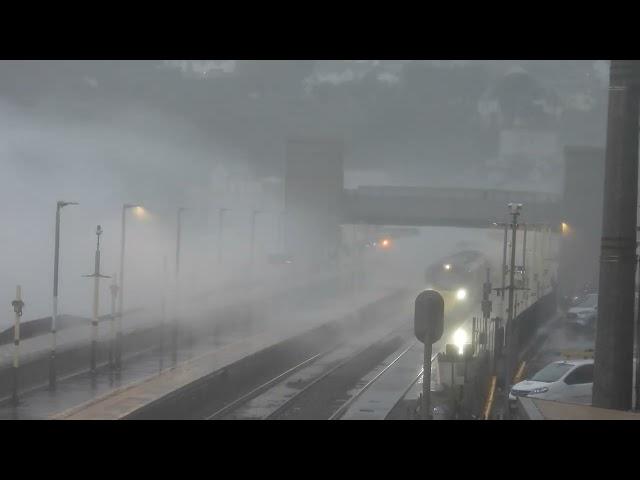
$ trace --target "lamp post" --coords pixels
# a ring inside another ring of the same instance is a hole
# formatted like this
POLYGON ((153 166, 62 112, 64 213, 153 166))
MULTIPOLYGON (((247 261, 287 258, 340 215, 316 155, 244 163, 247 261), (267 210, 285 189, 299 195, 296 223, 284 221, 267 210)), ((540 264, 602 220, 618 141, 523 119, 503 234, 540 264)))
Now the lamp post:
POLYGON ((187 209, 183 207, 179 207, 177 211, 176 251, 175 258, 176 265, 175 268, 175 293, 176 297, 175 306, 175 310, 172 333, 172 347, 174 364, 177 359, 178 337, 178 317, 180 309, 180 281, 179 283, 180 265, 181 239, 182 221, 182 213, 187 209))
POLYGON ((125 250, 126 228, 126 211, 135 208, 142 212, 144 211, 141 205, 133 204, 124 204, 122 208, 121 227, 121 240, 120 263, 120 285, 118 311, 118 326, 116 334, 116 367, 119 371, 121 367, 122 343, 122 323, 124 300, 124 268, 125 250))
POLYGON ((509 391, 512 378, 518 350, 518 335, 517 322, 514 315, 515 285, 514 282, 516 250, 516 236, 518 225, 518 218, 522 209, 522 204, 517 204, 509 203, 509 207, 512 218, 511 226, 512 230, 511 253, 510 258, 508 310, 507 315, 507 353, 504 382, 506 413, 508 419, 509 417, 509 391))
POLYGON ((255 254, 255 230, 256 218, 258 214, 263 212, 259 210, 253 210, 252 215, 251 225, 250 256, 250 264, 252 268, 254 264, 255 254))
POLYGON ((94 266, 94 273, 89 275, 83 275, 83 277, 94 278, 93 306, 91 344, 90 367, 90 371, 92 375, 95 374, 97 365, 98 332, 99 316, 99 284, 100 278, 109 278, 111 277, 102 275, 100 271, 100 236, 102 235, 103 231, 99 224, 96 229, 97 244, 96 248, 94 266))
POLYGON ((51 327, 52 341, 49 363, 49 387, 54 390, 56 383, 56 353, 57 343, 56 334, 58 310, 58 281, 59 259, 59 245, 60 223, 60 215, 61 209, 68 205, 78 205, 78 202, 70 202, 58 201, 56 209, 55 241, 54 258, 53 296, 53 307, 51 327))
POLYGON ((224 213, 231 209, 225 208, 219 208, 218 235, 218 265, 221 265, 222 261, 223 234, 223 230, 224 224, 223 222, 224 218, 224 213))

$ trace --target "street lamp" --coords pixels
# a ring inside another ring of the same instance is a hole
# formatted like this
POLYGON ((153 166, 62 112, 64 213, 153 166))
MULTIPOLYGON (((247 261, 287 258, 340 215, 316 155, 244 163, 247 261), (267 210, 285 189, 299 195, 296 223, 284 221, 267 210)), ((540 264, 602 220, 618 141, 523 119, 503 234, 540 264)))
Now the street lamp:
POLYGON ((223 234, 223 225, 224 227, 223 221, 224 213, 230 210, 229 208, 219 208, 218 236, 218 265, 220 265, 222 261, 222 256, 223 234))
POLYGON ((180 307, 180 287, 179 283, 180 261, 181 236, 182 222, 182 213, 187 209, 183 207, 179 207, 177 211, 177 221, 176 244, 176 253, 175 260, 176 264, 175 269, 175 293, 176 297, 175 302, 175 312, 173 321, 172 338, 172 349, 173 361, 175 365, 177 360, 178 334, 178 318, 180 307))
POLYGON ((250 246, 251 250, 250 255, 250 264, 252 267, 254 263, 255 253, 255 230, 256 216, 261 213, 263 213, 262 211, 254 209, 252 213, 251 230, 251 239, 250 246))
POLYGON ((145 212, 144 208, 140 205, 134 204, 124 204, 122 208, 121 227, 121 241, 120 264, 120 283, 118 307, 118 323, 116 336, 117 336, 116 368, 120 370, 121 364, 122 342, 122 327, 123 308, 124 286, 124 269, 125 247, 126 225, 125 221, 126 217, 126 211, 133 208, 135 213, 139 218, 143 216, 145 212))
POLYGON ((180 254, 181 240, 182 218, 182 213, 187 209, 183 207, 179 207, 177 211, 177 227, 176 250, 176 271, 175 269, 176 282, 178 281, 180 265, 180 254))
POLYGON ((507 354, 504 379, 506 414, 508 419, 510 416, 508 395, 509 397, 510 386, 513 379, 514 367, 518 349, 518 335, 517 320, 514 314, 514 300, 516 288, 514 282, 516 250, 516 235, 518 227, 518 219, 522 210, 522 204, 509 203, 508 206, 512 219, 511 223, 512 233, 509 277, 509 295, 508 300, 507 323, 508 332, 507 337, 507 354))
POLYGON ((53 296, 53 307, 51 327, 52 339, 52 346, 50 355, 49 376, 49 382, 50 388, 55 388, 56 378, 56 367, 55 363, 56 357, 56 333, 58 310, 58 277, 59 255, 60 212, 62 208, 68 205, 78 205, 78 202, 72 202, 58 201, 56 209, 55 239, 54 260, 53 296))

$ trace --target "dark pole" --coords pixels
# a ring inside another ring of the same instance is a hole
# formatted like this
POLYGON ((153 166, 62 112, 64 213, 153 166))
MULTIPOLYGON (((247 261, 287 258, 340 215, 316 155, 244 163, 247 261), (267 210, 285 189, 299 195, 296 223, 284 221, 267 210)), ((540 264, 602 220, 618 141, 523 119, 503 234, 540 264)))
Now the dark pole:
POLYGON ((176 268, 175 273, 176 281, 177 283, 179 278, 180 264, 180 259, 181 237, 182 217, 182 213, 185 209, 181 207, 177 212, 177 227, 176 250, 175 260, 176 264, 176 268))
POLYGON ((222 257, 223 235, 223 229, 224 225, 223 223, 224 213, 230 209, 224 208, 220 208, 219 211, 218 234, 218 265, 220 265, 222 261, 222 257))
POLYGON ((257 210, 253 210, 252 215, 251 227, 250 250, 250 264, 253 268, 255 257, 255 232, 256 216, 262 211, 257 210))
POLYGON ((52 344, 49 361, 49 387, 55 390, 56 382, 56 360, 57 338, 56 329, 57 331, 58 303, 58 281, 59 259, 60 229, 60 213, 62 208, 68 205, 77 205, 77 202, 70 202, 58 201, 56 207, 55 239, 54 256, 53 300, 53 308, 51 326, 52 344))
POLYGON ((124 267, 125 245, 126 211, 129 207, 129 205, 125 204, 122 209, 121 222, 121 240, 120 263, 120 285, 118 301, 118 319, 116 331, 115 365, 116 370, 121 370, 122 343, 122 328, 123 306, 124 284, 124 267))
POLYGON ((512 231, 511 251, 508 292, 509 290, 507 320, 506 326, 507 334, 507 355, 505 364, 504 381, 506 415, 509 419, 509 394, 510 386, 513 376, 514 365, 516 361, 518 349, 518 338, 517 323, 514 314, 515 287, 514 282, 516 249, 516 237, 518 225, 518 217, 522 206, 519 204, 510 204, 512 219, 511 227, 512 231))
POLYGON ((12 401, 14 405, 18 405, 19 376, 20 358, 19 349, 20 351, 20 318, 21 318, 24 305, 21 292, 21 287, 19 284, 16 288, 16 299, 12 303, 15 315, 14 328, 14 344, 12 386, 12 401))
POLYGON ((422 412, 422 420, 432 420, 431 397, 431 365, 432 345, 429 330, 427 328, 424 336, 424 347, 423 370, 423 387, 422 404, 421 408, 422 412))
MULTIPOLYGON (((498 317, 501 324, 504 324, 505 306, 506 283, 507 267, 507 254, 508 232, 509 223, 505 221, 504 226, 503 253, 502 264, 502 274, 501 297, 501 309, 500 314, 498 317)), ((502 339, 503 343, 504 345, 504 339, 502 339)), ((500 327, 499 323, 498 327, 500 327)))
MULTIPOLYGON (((528 287, 527 275, 526 270, 526 253, 527 231, 527 227, 526 222, 523 226, 523 236, 522 259, 522 287, 526 289, 528 287)), ((522 297, 528 297, 526 290, 524 290, 522 297)))
POLYGON ((178 337, 178 318, 180 306, 180 287, 179 283, 180 263, 181 230, 183 208, 182 207, 177 210, 177 222, 176 245, 176 249, 175 260, 176 264, 175 269, 175 295, 176 293, 175 309, 172 328, 172 361, 174 365, 177 363, 178 337))
POLYGON ((167 258, 165 255, 163 258, 163 280, 162 284, 161 305, 161 310, 160 337, 159 370, 162 371, 163 367, 164 360, 165 334, 166 312, 167 278, 167 258))
MULTIPOLYGON (((636 354, 635 363, 635 403, 634 408, 636 411, 640 411, 640 293, 638 296, 638 303, 636 311, 636 321, 635 330, 636 334, 635 339, 635 356, 636 354)), ((640 273, 640 256, 637 256, 637 264, 636 271, 640 273)))
POLYGON ((51 389, 55 389, 56 383, 56 358, 57 340, 56 336, 58 309, 58 278, 59 256, 60 213, 63 202, 58 201, 56 211, 55 238, 54 265, 53 301, 53 310, 51 327, 52 339, 52 347, 50 355, 49 368, 49 386, 51 389))
POLYGON ((625 410, 631 408, 633 356, 634 301, 638 165, 638 83, 640 77, 640 62, 631 60, 611 60, 607 134, 599 289, 598 315, 596 339, 593 396, 593 405, 597 407, 625 410))

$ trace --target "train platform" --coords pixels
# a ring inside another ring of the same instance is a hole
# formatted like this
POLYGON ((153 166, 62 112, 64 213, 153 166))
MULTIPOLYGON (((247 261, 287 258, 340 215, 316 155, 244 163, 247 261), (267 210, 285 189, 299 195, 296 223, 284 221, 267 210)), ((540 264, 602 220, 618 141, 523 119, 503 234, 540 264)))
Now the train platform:
MULTIPOLYGON (((373 420, 396 419, 410 419, 411 415, 408 410, 415 406, 423 388, 422 379, 424 348, 423 344, 413 339, 391 355, 373 371, 363 379, 357 389, 359 396, 341 416, 340 420, 373 420)), ((462 328, 471 333, 472 323, 472 317, 467 317, 462 320, 451 323, 444 333, 441 339, 433 345, 431 386, 432 398, 436 399, 443 388, 435 360, 438 353, 443 352, 447 343, 451 343, 451 336, 456 329, 462 328)), ((436 400, 434 407, 442 407, 436 400)), ((444 409, 436 408, 436 413, 444 409)), ((442 418, 437 413, 435 419, 442 418)))
POLYGON ((203 378, 222 371, 226 367, 244 358, 327 323, 337 320, 389 295, 398 293, 397 289, 386 288, 362 293, 356 297, 341 298, 319 309, 297 313, 288 318, 272 319, 268 330, 218 347, 169 369, 107 392, 80 405, 76 405, 63 411, 52 413, 48 418, 59 419, 123 419, 146 406, 163 398, 203 378))
MULTIPOLYGON (((294 284, 298 290, 306 288, 312 290, 317 284, 334 281, 335 277, 328 273, 323 273, 306 282, 293 278, 278 278, 278 281, 266 281, 258 279, 252 281, 244 280, 217 286, 216 290, 197 293, 184 298, 188 306, 180 319, 186 322, 196 321, 207 315, 212 311, 247 302, 261 302, 288 291, 294 284)), ((135 306, 123 315, 122 326, 124 335, 143 329, 160 325, 163 320, 162 309, 158 306, 144 309, 135 306)), ((62 350, 91 342, 91 319, 78 317, 79 323, 69 328, 57 331, 57 349, 62 350)), ((51 347, 51 336, 48 332, 40 335, 21 339, 20 346, 20 364, 26 364, 36 358, 49 355, 51 347)), ((0 367, 11 365, 13 361, 14 349, 13 341, 0 346, 0 367)), ((110 320, 105 316, 99 321, 99 342, 105 342, 110 334, 110 320)), ((163 321, 168 322, 168 318, 174 316, 170 304, 171 298, 167 297, 167 310, 163 321)), ((7 322, 5 328, 12 330, 7 322)))

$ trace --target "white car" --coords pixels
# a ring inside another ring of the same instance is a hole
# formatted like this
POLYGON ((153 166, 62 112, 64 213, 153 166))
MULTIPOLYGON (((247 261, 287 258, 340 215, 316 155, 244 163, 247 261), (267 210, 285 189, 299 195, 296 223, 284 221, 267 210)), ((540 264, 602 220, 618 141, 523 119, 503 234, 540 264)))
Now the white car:
POLYGON ((523 396, 570 403, 591 404, 592 399, 594 359, 557 361, 549 364, 530 378, 513 386, 509 394, 510 405, 514 407, 517 397, 523 396))
POLYGON ((580 303, 568 310, 567 315, 567 321, 569 325, 579 327, 589 327, 595 318, 596 318, 598 306, 598 294, 588 294, 580 303))

